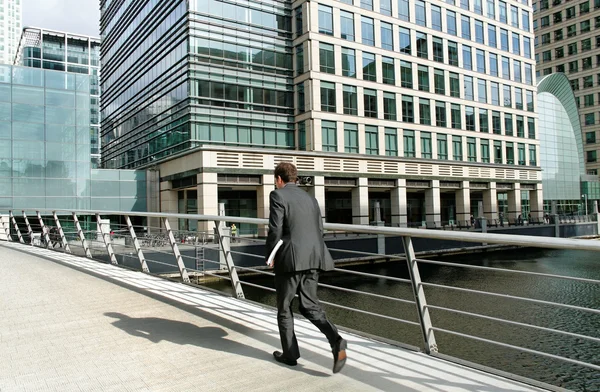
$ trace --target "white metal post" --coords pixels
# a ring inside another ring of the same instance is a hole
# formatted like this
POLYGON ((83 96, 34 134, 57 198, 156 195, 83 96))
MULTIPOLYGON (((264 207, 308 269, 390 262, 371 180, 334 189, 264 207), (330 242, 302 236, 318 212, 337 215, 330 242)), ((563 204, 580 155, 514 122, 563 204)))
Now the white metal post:
POLYGON ((148 273, 150 272, 148 268, 147 264, 135 232, 133 225, 132 225, 130 217, 127 215, 125 216, 126 220, 126 221, 136 252, 143 272, 147 272, 148 273))
POLYGON ((21 233, 15 218, 11 210, 10 212, 9 210, 9 217, 12 222, 15 229, 17 233, 18 237, 20 243, 24 243, 24 241, 21 233))
MULTIPOLYGON (((9 221, 5 222, 7 223, 5 226, 4 217, 3 215, 0 215, 0 222, 2 225, 3 230, 4 228, 6 239, 6 241, 12 241, 12 239, 10 235, 10 223, 9 221)), ((7 215, 7 220, 9 219, 7 215)))
POLYGON ((219 225, 219 222, 215 221, 215 226, 217 231, 219 244, 220 249, 224 257, 228 270, 231 281, 232 287, 236 294, 237 298, 245 298, 241 284, 238 276, 237 271, 234 265, 228 241, 225 241, 225 228, 219 225))
POLYGON ((438 350, 431 321, 423 287, 421 283, 420 275, 417 262, 415 255, 411 237, 405 236, 402 238, 405 250, 406 257, 416 304, 425 345, 425 350, 427 354, 434 352, 438 352, 438 350))
POLYGON ((40 224, 42 232, 42 236, 44 237, 46 243, 46 247, 47 249, 50 245, 49 235, 48 230, 45 225, 43 221, 42 217, 39 211, 36 211, 40 224))
POLYGON ((25 221, 28 232, 30 243, 32 246, 33 244, 33 234, 30 223, 26 214, 25 211, 21 211, 23 212, 23 217, 25 221))
POLYGON ((98 229, 99 229, 101 234, 111 262, 113 264, 118 264, 114 252, 111 242, 110 237, 110 229, 108 233, 106 233, 102 229, 102 224, 100 215, 98 213, 96 214, 98 229), (107 235, 109 236, 108 240, 106 236, 107 235))
POLYGON ((77 231, 79 237, 82 243, 82 246, 84 250, 86 257, 91 259, 92 255, 90 250, 86 239, 77 216, 74 212, 72 214, 73 218, 77 231))
POLYGON ((169 241, 171 245, 173 251, 176 258, 177 263, 183 282, 190 283, 189 275, 188 274, 181 255, 179 251, 177 243, 175 239, 168 220, 168 219, 164 217, 163 222, 167 231, 169 241))
POLYGON ((72 253, 69 246, 65 236, 61 225, 55 210, 54 212, 53 210, 53 215, 56 226, 58 228, 59 234, 61 238, 61 242, 65 251, 69 253, 72 253))

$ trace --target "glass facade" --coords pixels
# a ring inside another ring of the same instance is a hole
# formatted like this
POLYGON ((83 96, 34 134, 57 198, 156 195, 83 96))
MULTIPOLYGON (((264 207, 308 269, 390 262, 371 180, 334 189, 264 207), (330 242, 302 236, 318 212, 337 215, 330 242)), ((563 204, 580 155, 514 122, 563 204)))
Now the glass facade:
POLYGON ((100 162, 100 100, 99 77, 100 69, 99 65, 100 45, 100 39, 96 38, 28 27, 23 30, 14 64, 22 66, 89 75, 90 83, 89 91, 90 95, 90 154, 92 167, 98 167, 100 162))

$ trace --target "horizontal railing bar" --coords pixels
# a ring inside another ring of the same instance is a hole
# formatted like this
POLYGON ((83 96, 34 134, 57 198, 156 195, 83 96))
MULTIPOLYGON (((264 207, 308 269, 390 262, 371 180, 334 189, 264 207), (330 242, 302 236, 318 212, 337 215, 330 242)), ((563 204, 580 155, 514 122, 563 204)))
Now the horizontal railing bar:
POLYGON ((318 286, 341 291, 347 292, 355 294, 359 294, 368 296, 378 298, 415 305, 415 301, 406 300, 404 299, 391 297, 374 293, 370 293, 357 290, 340 287, 322 283, 318 283, 318 286))
POLYGON ((360 255, 373 256, 379 256, 382 258, 386 258, 400 260, 405 261, 406 257, 402 256, 381 254, 377 253, 360 251, 352 250, 348 250, 336 248, 329 248, 330 253, 332 251, 343 253, 351 253, 360 255))
POLYGON ((355 271, 335 267, 333 271, 339 271, 345 273, 362 276, 374 278, 379 279, 384 279, 399 282, 412 284, 411 280, 407 279, 393 277, 376 274, 367 273, 363 272, 355 271))
POLYGON ((533 299, 505 294, 495 293, 482 291, 478 290, 468 289, 437 284, 422 282, 421 285, 427 287, 433 287, 452 290, 471 293, 480 294, 510 299, 520 300, 533 303, 546 305, 566 308, 574 310, 584 311, 592 313, 600 314, 600 310, 596 309, 575 306, 573 305, 559 303, 548 301, 533 299))
POLYGON ((255 258, 264 259, 265 259, 265 256, 263 255, 259 255, 245 252, 235 251, 230 249, 230 252, 231 254, 242 255, 255 258))
POLYGON ((277 291, 273 288, 252 283, 246 281, 240 280, 240 282, 242 285, 246 285, 258 288, 269 291, 274 292, 276 292, 277 291))
POLYGON ((433 309, 451 312, 452 313, 465 315, 488 320, 496 321, 508 324, 530 328, 547 332, 550 332, 573 337, 589 340, 596 342, 600 342, 600 338, 597 338, 589 336, 566 331, 558 330, 535 325, 509 320, 499 318, 485 315, 468 312, 455 309, 442 307, 428 304, 426 307, 430 309, 433 309))
POLYGON ((522 347, 500 342, 495 341, 475 336, 465 334, 458 332, 436 327, 430 328, 434 331, 443 332, 458 336, 476 340, 483 342, 501 346, 532 354, 543 356, 554 359, 575 364, 581 366, 591 368, 596 370, 600 370, 600 366, 576 360, 569 358, 556 355, 535 350, 522 347))
POLYGON ((557 278, 582 282, 589 283, 600 284, 600 280, 596 280, 592 279, 558 275, 534 272, 529 271, 513 270, 500 268, 480 266, 464 264, 439 261, 422 259, 417 259, 418 262, 423 262, 423 263, 447 266, 467 268, 484 270, 502 272, 519 274, 539 276, 544 277, 557 278))
POLYGON ((330 302, 324 301, 318 301, 322 304, 325 304, 334 307, 350 311, 352 311, 364 314, 382 318, 394 321, 402 322, 408 324, 416 326, 420 326, 419 322, 415 322, 394 317, 375 313, 359 309, 347 307, 347 306, 336 304, 330 302))
POLYGON ((226 280, 231 281, 231 278, 227 276, 224 276, 211 273, 204 271, 197 271, 203 273, 205 275, 207 275, 215 277, 226 280))
MULTIPOLYGON (((429 230, 394 227, 323 223, 324 230, 342 230, 350 232, 380 234, 394 236, 405 236, 434 239, 497 244, 522 246, 527 247, 538 247, 558 249, 574 249, 600 251, 600 241, 593 241, 578 239, 570 239, 550 237, 543 237, 508 234, 498 234, 471 232, 429 230)), ((40 209, 30 208, 25 211, 60 212, 94 215, 97 213, 101 215, 123 215, 147 217, 180 219, 189 219, 203 221, 234 221, 238 223, 245 223, 259 225, 268 225, 268 219, 211 215, 141 212, 79 210, 40 209)))
POLYGON ((272 272, 265 271, 250 267, 234 266, 235 270, 236 269, 248 271, 252 271, 263 275, 274 276, 276 275, 272 272))

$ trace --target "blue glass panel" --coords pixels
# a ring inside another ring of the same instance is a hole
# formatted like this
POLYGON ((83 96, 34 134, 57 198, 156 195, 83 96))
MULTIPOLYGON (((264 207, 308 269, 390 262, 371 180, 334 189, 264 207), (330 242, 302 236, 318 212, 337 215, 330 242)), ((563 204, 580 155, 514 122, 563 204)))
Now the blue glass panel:
POLYGON ((75 134, 75 126, 60 125, 52 124, 47 124, 46 127, 46 141, 64 143, 76 143, 75 134))
POLYGON ((44 159, 44 142, 40 141, 23 141, 13 140, 13 159, 29 159, 31 160, 44 159))
POLYGON ((88 75, 76 75, 76 90, 78 91, 89 92, 90 90, 90 79, 88 75))
POLYGON ((0 197, 4 196, 4 197, 8 196, 12 196, 12 180, 9 178, 0 178, 0 197))
POLYGON ((72 109, 57 107, 46 107, 46 122, 49 124, 54 124, 75 125, 75 116, 76 114, 74 110, 72 109))
MULTIPOLYGON (((46 208, 46 197, 13 197, 13 208, 16 209, 44 208, 46 208)), ((19 195, 18 194, 15 188, 15 195, 19 195)), ((43 189, 43 181, 41 187, 43 189)))
POLYGON ((46 196, 67 196, 74 197, 76 194, 76 183, 69 179, 46 179, 46 196))
POLYGON ((77 110, 76 113, 76 124, 79 126, 89 126, 90 124, 90 113, 89 109, 84 109, 86 110, 77 110))
POLYGON ((119 171, 117 170, 97 169, 95 169, 91 171, 91 176, 92 180, 107 180, 118 181, 119 179, 119 171))
POLYGON ((36 160, 16 159, 12 161, 13 173, 11 174, 15 177, 45 177, 45 170, 44 161, 36 160))
POLYGON ((96 210, 109 210, 118 211, 120 208, 119 198, 115 197, 96 198, 92 197, 91 200, 91 209, 96 210))
POLYGON ((120 211, 147 211, 146 198, 120 198, 120 211))
POLYGON ((0 65, 0 82, 5 83, 11 83, 11 66, 7 65, 0 65))
POLYGON ((13 103, 13 121, 31 122, 35 122, 44 123, 44 106, 36 106, 18 103, 13 103))
MULTIPOLYGON (((11 177, 12 175, 12 160, 7 158, 0 158, 0 177, 11 177)), ((6 141, 0 141, 0 143, 4 142, 6 141)), ((5 144, 10 144, 10 142, 9 142, 5 144)))
POLYGON ((39 87, 43 87, 43 83, 44 79, 43 75, 43 71, 39 69, 23 67, 13 67, 12 78, 14 84, 20 84, 34 86, 39 87))
POLYGON ((47 70, 45 72, 46 84, 46 88, 62 90, 75 90, 75 75, 62 72, 59 72, 47 70))
POLYGON ((87 162, 77 162, 77 178, 82 179, 90 179, 91 165, 89 158, 88 158, 87 162))
POLYGON ((90 149, 90 145, 77 145, 76 149, 76 153, 75 160, 82 162, 86 162, 89 161, 90 157, 91 150, 90 149))
MULTIPOLYGON (((11 85, 2 83, 0 83, 0 101, 9 102, 11 101, 11 85)), ((2 77, 0 73, 0 75, 0 80, 2 77)))
POLYGON ((13 129, 13 139, 19 139, 40 141, 44 141, 44 123, 30 123, 18 122, 14 121, 12 125, 13 129))
POLYGON ((24 86, 13 85, 12 94, 12 101, 18 103, 24 103, 34 105, 44 105, 43 89, 38 87, 24 86))
POLYGON ((51 143, 46 143, 46 160, 69 161, 75 161, 75 144, 51 143))
POLYGON ((81 198, 77 198, 77 209, 83 209, 87 210, 91 209, 91 202, 89 197, 85 197, 81 198))
POLYGON ((13 207, 13 199, 9 197, 8 198, 4 197, 0 197, 0 208, 5 209, 12 209, 13 207))
POLYGON ((83 126, 85 127, 77 127, 76 130, 76 142, 79 144, 90 144, 90 128, 83 126))
POLYGON ((77 209, 77 200, 72 197, 49 197, 45 199, 47 204, 46 208, 59 209, 69 209, 67 210, 77 209))
POLYGON ((50 160, 46 162, 46 178, 76 178, 77 162, 68 162, 62 161, 50 160))
POLYGON ((9 121, 4 121, 0 120, 0 139, 10 139, 12 134, 11 129, 11 122, 9 121))
POLYGON ((75 107, 75 97, 73 93, 66 91, 51 90, 47 89, 45 94, 46 96, 46 105, 73 108, 75 107))
POLYGON ((11 158, 12 154, 11 149, 12 151, 12 144, 11 140, 4 140, 0 139, 0 158, 11 158))
MULTIPOLYGON (((42 178, 13 178, 13 190, 14 194, 19 196, 23 195, 30 196, 44 196, 45 192, 45 180, 42 178)), ((27 207, 37 207, 36 202, 27 207)), ((24 200, 29 197, 23 197, 24 200)))
POLYGON ((90 95, 88 94, 77 93, 76 96, 76 108, 79 110, 89 110, 90 106, 90 95))

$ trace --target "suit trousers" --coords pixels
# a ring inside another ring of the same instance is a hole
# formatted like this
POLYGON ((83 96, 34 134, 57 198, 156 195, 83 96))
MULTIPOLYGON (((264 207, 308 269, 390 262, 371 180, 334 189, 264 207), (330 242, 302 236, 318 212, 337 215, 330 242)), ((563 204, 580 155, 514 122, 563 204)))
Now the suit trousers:
POLYGON ((299 309, 301 314, 315 325, 327 338, 332 348, 340 337, 337 329, 326 317, 324 310, 322 309, 317 297, 317 290, 319 270, 309 270, 292 273, 280 274, 275 276, 275 285, 277 296, 277 306, 278 312, 277 317, 282 347, 283 356, 294 361, 300 357, 299 349, 294 330, 294 323, 292 310, 291 306, 296 293, 299 297, 299 309))

